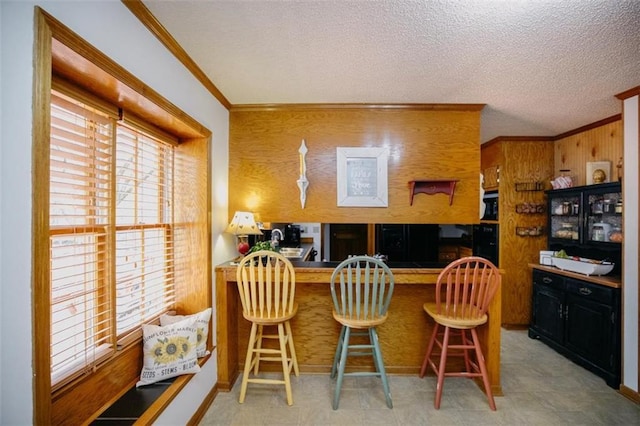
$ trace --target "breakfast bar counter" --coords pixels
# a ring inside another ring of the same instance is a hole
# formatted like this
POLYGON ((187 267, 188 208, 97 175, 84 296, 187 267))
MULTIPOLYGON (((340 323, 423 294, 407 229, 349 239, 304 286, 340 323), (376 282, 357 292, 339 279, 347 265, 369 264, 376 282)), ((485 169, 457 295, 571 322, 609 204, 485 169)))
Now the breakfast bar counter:
MULTIPOLYGON (((385 365, 388 373, 418 375, 433 324, 423 309, 423 303, 435 300, 435 282, 444 265, 407 264, 389 264, 395 277, 395 286, 387 321, 378 330, 385 365)), ((292 262, 296 272, 296 290, 295 299, 299 305, 297 315, 291 320, 292 332, 300 371, 306 373, 330 373, 340 329, 339 324, 331 317, 333 308, 329 286, 331 274, 338 262, 292 262)), ((243 318, 237 289, 235 264, 229 262, 215 267, 216 289, 216 310, 218 377, 219 390, 230 390, 240 373, 246 352, 250 323, 243 318)), ((494 395, 502 395, 500 376, 500 345, 501 303, 500 292, 497 292, 489 308, 489 321, 478 329, 494 395)), ((362 357, 358 360, 373 367, 371 357, 362 357)), ((275 372, 279 366, 273 365, 275 372)))

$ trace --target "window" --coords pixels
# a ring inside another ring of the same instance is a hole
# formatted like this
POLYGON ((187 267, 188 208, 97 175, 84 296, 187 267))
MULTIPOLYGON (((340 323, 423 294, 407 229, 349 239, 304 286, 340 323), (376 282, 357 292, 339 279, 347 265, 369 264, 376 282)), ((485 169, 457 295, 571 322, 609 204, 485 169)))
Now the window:
POLYGON ((210 141, 211 131, 40 9, 36 7, 36 35, 34 44, 33 153, 33 238, 34 424, 84 424, 138 380, 143 359, 140 323, 152 321, 169 306, 179 314, 195 313, 212 306, 210 141))
POLYGON ((173 145, 144 133, 128 123, 123 123, 80 100, 53 90, 51 100, 50 189, 49 215, 50 219, 51 305, 51 372, 53 385, 61 384, 97 364, 112 354, 119 339, 171 308, 175 301, 172 215, 173 173, 173 145))

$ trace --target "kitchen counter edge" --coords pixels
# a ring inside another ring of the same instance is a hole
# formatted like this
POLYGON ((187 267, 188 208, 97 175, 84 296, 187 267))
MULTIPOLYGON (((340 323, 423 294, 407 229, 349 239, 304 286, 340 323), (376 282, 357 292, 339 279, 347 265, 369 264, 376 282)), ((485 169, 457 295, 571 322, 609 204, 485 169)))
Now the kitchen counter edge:
POLYGON ((563 270, 556 267, 538 264, 529 263, 529 267, 540 270, 572 278, 613 288, 622 288, 622 282, 620 277, 616 276, 604 276, 586 275, 563 270))

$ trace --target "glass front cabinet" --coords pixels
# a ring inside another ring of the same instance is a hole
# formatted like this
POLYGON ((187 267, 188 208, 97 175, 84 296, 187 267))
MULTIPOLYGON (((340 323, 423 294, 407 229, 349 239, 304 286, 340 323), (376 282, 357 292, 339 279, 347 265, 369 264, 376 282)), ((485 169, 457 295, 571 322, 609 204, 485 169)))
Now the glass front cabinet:
POLYGON ((587 257, 601 260, 608 259, 619 265, 622 239, 622 212, 621 183, 613 182, 571 188, 547 191, 548 213, 548 235, 549 249, 555 251, 563 249, 570 255, 575 256, 587 257))

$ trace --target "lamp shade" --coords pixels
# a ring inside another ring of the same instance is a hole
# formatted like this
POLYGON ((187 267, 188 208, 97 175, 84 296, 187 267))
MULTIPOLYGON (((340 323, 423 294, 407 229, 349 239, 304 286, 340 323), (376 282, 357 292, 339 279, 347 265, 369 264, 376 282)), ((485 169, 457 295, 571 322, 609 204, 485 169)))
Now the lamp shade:
POLYGON ((261 235, 262 233, 258 227, 254 219, 253 213, 248 212, 236 211, 232 220, 229 224, 225 230, 225 232, 233 234, 238 236, 255 235, 261 235))

